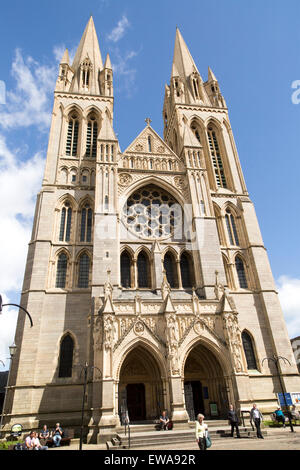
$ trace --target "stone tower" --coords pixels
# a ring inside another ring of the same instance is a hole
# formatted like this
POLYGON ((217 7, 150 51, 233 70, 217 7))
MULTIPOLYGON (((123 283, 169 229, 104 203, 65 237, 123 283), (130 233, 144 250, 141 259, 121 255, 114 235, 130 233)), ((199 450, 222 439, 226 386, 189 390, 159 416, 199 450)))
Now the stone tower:
POLYGON ((66 427, 78 427, 80 423, 82 396, 82 365, 88 362, 90 369, 85 406, 85 426, 88 442, 104 441, 115 433, 128 413, 131 422, 153 421, 163 409, 167 409, 177 427, 185 427, 200 411, 207 417, 225 417, 229 401, 242 409, 249 409, 254 399, 265 413, 274 409, 280 387, 274 368, 261 360, 274 354, 284 356, 291 362, 281 366, 287 391, 299 391, 299 377, 254 208, 246 188, 229 120, 227 107, 214 74, 208 69, 208 80, 204 82, 178 28, 176 34, 170 85, 166 85, 163 109, 164 140, 157 134, 147 118, 145 127, 123 153, 113 129, 113 73, 109 55, 103 64, 92 17, 84 33, 72 66, 67 51, 61 61, 54 99, 54 106, 44 180, 38 198, 23 287, 22 305, 30 311, 35 325, 31 330, 20 315, 15 341, 20 350, 13 361, 4 420, 5 430, 13 422, 21 422, 27 429, 60 421, 66 427))

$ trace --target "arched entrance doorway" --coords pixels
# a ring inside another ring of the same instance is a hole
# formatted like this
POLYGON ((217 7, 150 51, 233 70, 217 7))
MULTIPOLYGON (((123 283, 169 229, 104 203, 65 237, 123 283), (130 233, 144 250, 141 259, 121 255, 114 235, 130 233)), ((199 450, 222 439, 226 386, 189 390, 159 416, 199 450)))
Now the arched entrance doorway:
POLYGON ((202 413, 208 418, 222 418, 227 415, 228 405, 228 393, 223 371, 220 363, 213 352, 202 344, 197 344, 190 352, 186 360, 184 371, 184 390, 186 409, 188 413, 190 420, 195 420, 198 413, 202 413))
POLYGON ((151 421, 158 418, 164 406, 162 381, 161 377, 161 373, 157 362, 151 353, 144 347, 140 345, 134 348, 126 357, 121 368, 119 386, 119 413, 121 422, 125 409, 128 413, 130 422, 134 422, 151 421))

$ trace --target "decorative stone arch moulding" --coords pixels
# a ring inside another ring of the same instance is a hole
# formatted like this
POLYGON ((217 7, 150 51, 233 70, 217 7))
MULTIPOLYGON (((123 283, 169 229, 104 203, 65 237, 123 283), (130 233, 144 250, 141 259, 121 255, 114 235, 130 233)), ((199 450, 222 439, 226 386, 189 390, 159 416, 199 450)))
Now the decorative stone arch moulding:
POLYGON ((211 338, 203 336, 200 337, 195 335, 186 344, 181 346, 181 352, 180 354, 181 362, 180 366, 181 376, 184 377, 184 370, 187 358, 194 347, 195 347, 199 344, 201 344, 205 347, 214 355, 216 359, 220 364, 221 367, 224 372, 224 376, 230 376, 232 368, 228 348, 223 344, 218 344, 215 338, 213 341, 211 338))
POLYGON ((120 373, 123 365, 129 353, 134 350, 137 346, 141 346, 145 348, 153 357, 156 362, 161 373, 161 377, 167 377, 167 372, 165 356, 165 352, 163 347, 158 341, 150 340, 146 336, 140 337, 135 336, 125 344, 123 342, 123 346, 118 353, 119 354, 114 354, 113 360, 112 375, 115 380, 119 382, 120 378, 120 373))

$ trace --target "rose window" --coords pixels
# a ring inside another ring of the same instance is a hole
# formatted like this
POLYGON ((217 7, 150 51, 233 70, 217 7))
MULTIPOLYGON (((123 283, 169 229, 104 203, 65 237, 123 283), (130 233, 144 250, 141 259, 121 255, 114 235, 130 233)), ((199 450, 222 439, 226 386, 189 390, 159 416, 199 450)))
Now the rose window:
POLYGON ((127 226, 137 235, 143 238, 166 238, 173 234, 176 224, 181 224, 181 207, 171 195, 162 189, 153 185, 149 185, 134 192, 128 199, 123 210, 123 219, 127 226))

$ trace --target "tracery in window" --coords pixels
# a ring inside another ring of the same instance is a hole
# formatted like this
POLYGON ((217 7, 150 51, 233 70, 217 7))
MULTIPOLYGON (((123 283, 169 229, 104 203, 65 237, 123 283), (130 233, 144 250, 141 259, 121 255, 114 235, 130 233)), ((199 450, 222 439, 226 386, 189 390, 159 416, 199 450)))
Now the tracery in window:
POLYGON ((62 208, 61 213, 60 229, 59 236, 59 241, 62 241, 69 242, 70 240, 72 221, 72 210, 71 206, 69 202, 65 202, 62 208))
POLYGON ((212 160, 215 176, 217 187, 223 188, 227 188, 227 183, 224 170, 221 152, 216 132, 212 127, 209 127, 207 133, 209 145, 210 152, 212 160))
POLYGON ((169 236, 173 234, 175 229, 182 223, 182 211, 181 207, 171 195, 164 190, 153 185, 149 185, 134 192, 128 199, 123 209, 123 220, 131 231, 143 238, 160 238, 169 236))
POLYGON ((243 260, 238 256, 237 255, 235 262, 238 279, 240 288, 248 289, 248 284, 246 274, 243 260))
POLYGON ((74 112, 70 114, 68 124, 67 138, 66 147, 66 155, 76 157, 77 155, 78 148, 79 126, 79 122, 78 113, 74 112))

